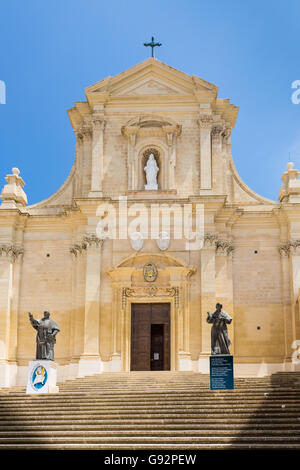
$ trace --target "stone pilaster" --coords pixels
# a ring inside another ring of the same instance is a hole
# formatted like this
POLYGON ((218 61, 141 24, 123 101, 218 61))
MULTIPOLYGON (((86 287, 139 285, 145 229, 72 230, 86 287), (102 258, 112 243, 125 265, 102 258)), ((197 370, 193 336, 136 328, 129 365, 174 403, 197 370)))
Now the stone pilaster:
POLYGON ((91 123, 86 123, 81 126, 80 130, 82 137, 82 146, 80 170, 81 170, 80 176, 81 180, 81 196, 88 195, 90 188, 89 173, 88 166, 92 167, 91 158, 92 160, 91 154, 92 130, 91 123))
POLYGON ((77 256, 81 253, 86 255, 85 272, 85 290, 84 309, 83 344, 82 346, 83 350, 80 356, 78 375, 81 376, 101 372, 101 360, 99 350, 99 336, 100 314, 100 288, 101 266, 101 249, 104 241, 93 235, 85 235, 81 243, 73 245, 70 250, 73 255, 77 256))
POLYGON ((202 190, 208 190, 212 189, 212 171, 211 148, 211 141, 212 117, 209 115, 201 115, 198 121, 199 126, 200 130, 200 195, 202 190))
POLYGON ((217 234, 207 233, 204 238, 204 243, 203 247, 200 251, 201 281, 201 287, 200 291, 201 301, 201 330, 202 343, 201 350, 203 355, 210 354, 211 350, 210 329, 209 325, 206 322, 207 312, 212 310, 216 303, 216 272, 215 259, 216 243, 218 238, 217 234))
POLYGON ((138 131, 139 130, 137 126, 125 126, 121 128, 122 135, 128 138, 127 164, 128 174, 128 190, 133 190, 138 189, 138 185, 137 176, 138 175, 137 164, 135 157, 135 147, 137 139, 138 131))
POLYGON ((285 352, 285 356, 288 361, 291 355, 291 345, 293 341, 294 334, 293 333, 294 329, 293 326, 291 294, 291 283, 292 279, 290 276, 290 251, 291 247, 289 242, 280 244, 279 251, 281 262, 282 284, 283 319, 284 329, 285 352))
POLYGON ((167 165, 165 170, 167 177, 166 187, 170 190, 175 190, 175 178, 176 156, 176 142, 177 136, 181 135, 181 127, 177 126, 164 126, 163 131, 165 135, 168 148, 168 158, 167 165))
POLYGON ((92 122, 93 123, 92 146, 92 160, 91 183, 91 189, 89 195, 91 197, 102 197, 103 168, 104 134, 104 130, 106 122, 103 118, 95 116, 92 122))
POLYGON ((83 159, 83 134, 79 128, 75 133, 76 137, 75 155, 76 177, 75 183, 74 194, 75 197, 79 197, 81 195, 82 187, 83 159))
POLYGON ((216 242, 216 302, 222 303, 224 309, 231 316, 233 320, 232 324, 228 327, 229 331, 229 336, 232 344, 230 348, 231 354, 234 354, 234 326, 235 328, 234 315, 233 290, 232 261, 232 259, 235 248, 233 244, 230 240, 219 238, 216 242))
POLYGON ((10 244, 4 244, 0 246, 0 387, 6 387, 14 384, 14 380, 11 368, 12 364, 16 364, 18 319, 17 321, 18 310, 19 294, 20 273, 23 251, 21 247, 10 244))
POLYGON ((223 141, 223 132, 224 128, 221 123, 214 126, 211 131, 212 149, 212 186, 214 190, 220 194, 225 194, 224 179, 226 174, 226 170, 224 158, 224 152, 222 143, 223 141))

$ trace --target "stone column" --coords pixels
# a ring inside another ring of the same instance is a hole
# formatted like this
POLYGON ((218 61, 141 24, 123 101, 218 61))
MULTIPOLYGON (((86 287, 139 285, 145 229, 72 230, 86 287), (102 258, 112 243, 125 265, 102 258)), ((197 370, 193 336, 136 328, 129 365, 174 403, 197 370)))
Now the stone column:
POLYGON ((103 194, 102 182, 103 180, 103 149, 104 137, 105 119, 101 118, 94 117, 93 121, 92 150, 92 159, 91 182, 91 189, 89 195, 91 197, 101 197, 103 194))
POLYGON ((86 251, 86 268, 85 291, 84 318, 83 352, 80 358, 78 375, 83 376, 101 372, 101 361, 99 349, 99 335, 100 313, 100 287, 101 265, 101 248, 104 241, 93 235, 86 235, 83 240, 83 244, 86 251))
POLYGON ((210 190, 212 187, 212 173, 211 150, 211 139, 212 117, 209 115, 201 115, 198 121, 200 129, 200 195, 202 190, 210 190))

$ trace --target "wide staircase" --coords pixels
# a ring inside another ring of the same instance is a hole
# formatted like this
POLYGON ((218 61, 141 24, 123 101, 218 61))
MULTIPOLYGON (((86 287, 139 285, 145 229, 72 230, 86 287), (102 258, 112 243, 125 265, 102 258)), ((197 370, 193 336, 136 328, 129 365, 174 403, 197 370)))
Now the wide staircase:
POLYGON ((0 450, 7 449, 175 449, 300 449, 300 373, 280 373, 264 378, 241 378, 235 380, 235 391, 209 391, 209 376, 191 372, 163 372, 104 373, 59 384, 60 394, 38 395, 25 395, 25 388, 17 387, 0 390, 0 450))

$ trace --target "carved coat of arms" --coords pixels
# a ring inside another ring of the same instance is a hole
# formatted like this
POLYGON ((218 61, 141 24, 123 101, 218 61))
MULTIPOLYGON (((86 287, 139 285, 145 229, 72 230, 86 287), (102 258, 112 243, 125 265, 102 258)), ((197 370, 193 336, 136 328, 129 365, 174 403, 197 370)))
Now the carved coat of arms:
POLYGON ((151 263, 147 263, 144 267, 143 271, 144 275, 144 279, 148 282, 153 282, 156 280, 157 276, 157 269, 155 265, 151 263))

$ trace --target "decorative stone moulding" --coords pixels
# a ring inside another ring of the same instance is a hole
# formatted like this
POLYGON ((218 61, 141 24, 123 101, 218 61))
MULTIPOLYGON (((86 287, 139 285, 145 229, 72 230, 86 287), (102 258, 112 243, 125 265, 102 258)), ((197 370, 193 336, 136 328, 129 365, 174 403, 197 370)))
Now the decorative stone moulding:
POLYGON ((219 126, 214 126, 211 133, 213 141, 214 140, 219 140, 222 136, 224 131, 223 127, 219 126))
POLYGON ((92 247, 97 248, 101 248, 104 242, 104 239, 102 239, 92 234, 93 235, 85 235, 82 240, 81 242, 76 243, 70 247, 70 253, 74 255, 76 257, 80 254, 82 254, 84 250, 88 250, 87 249, 92 247))
POLYGON ((102 246, 104 242, 104 239, 102 239, 93 234, 89 235, 85 235, 83 238, 83 244, 87 245, 86 246, 86 248, 93 246, 99 247, 103 247, 102 246))
POLYGON ((13 245, 0 245, 0 258, 3 257, 9 258, 8 259, 12 262, 16 262, 14 261, 18 260, 19 256, 22 256, 24 252, 23 248, 13 245))
POLYGON ((215 246, 218 239, 218 235, 217 233, 213 233, 207 232, 209 233, 205 233, 204 238, 204 247, 206 247, 215 246))
POLYGON ((234 245, 229 241, 228 240, 224 240, 218 239, 216 242, 216 254, 219 255, 225 255, 229 256, 233 254, 233 252, 235 249, 234 245))
POLYGON ((279 252, 281 257, 288 257, 291 255, 300 255, 300 240, 296 240, 294 241, 286 242, 280 245, 279 248, 279 252))
POLYGON ((200 116, 198 120, 198 125, 199 123, 200 128, 205 129, 211 129, 213 122, 213 120, 212 115, 208 114, 204 114, 200 116))
POLYGON ((176 308, 179 304, 179 287, 170 287, 152 286, 150 287, 137 287, 133 288, 125 287, 122 290, 122 308, 125 309, 127 304, 126 300, 130 297, 136 298, 155 297, 174 297, 176 308))
POLYGON ((158 137, 165 136, 167 141, 168 145, 172 145, 173 136, 180 136, 182 130, 182 126, 171 122, 167 120, 162 117, 156 116, 142 116, 137 119, 134 119, 126 125, 121 127, 121 131, 122 135, 131 139, 132 141, 134 138, 134 145, 135 143, 136 137, 158 137))

